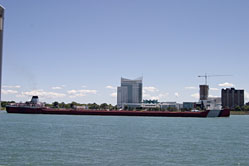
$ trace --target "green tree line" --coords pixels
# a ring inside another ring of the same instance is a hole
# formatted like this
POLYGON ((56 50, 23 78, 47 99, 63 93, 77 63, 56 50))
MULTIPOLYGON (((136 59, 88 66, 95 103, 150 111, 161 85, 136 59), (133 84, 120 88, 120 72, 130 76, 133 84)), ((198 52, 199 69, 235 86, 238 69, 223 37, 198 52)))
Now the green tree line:
POLYGON ((232 111, 249 111, 249 105, 245 105, 241 107, 240 106, 236 106, 232 111))
POLYGON ((6 108, 6 106, 11 104, 16 102, 14 101, 1 101, 1 106, 2 108, 6 108))
POLYGON ((110 110, 117 109, 117 107, 110 104, 104 103, 100 104, 94 103, 83 104, 75 102, 74 101, 70 103, 58 102, 56 101, 51 104, 46 104, 47 107, 58 108, 74 108, 76 106, 86 106, 90 109, 108 109, 110 110))

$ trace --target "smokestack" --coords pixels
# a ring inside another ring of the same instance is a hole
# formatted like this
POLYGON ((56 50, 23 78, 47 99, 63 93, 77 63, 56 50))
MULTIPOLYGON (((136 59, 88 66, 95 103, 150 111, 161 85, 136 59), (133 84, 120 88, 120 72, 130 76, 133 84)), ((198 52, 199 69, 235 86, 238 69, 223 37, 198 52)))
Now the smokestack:
POLYGON ((4 9, 0 4, 0 110, 1 108, 1 96, 2 80, 2 58, 3 42, 3 32, 4 16, 4 9))
POLYGON ((39 103, 39 99, 38 96, 32 96, 31 103, 34 104, 38 104, 39 103))

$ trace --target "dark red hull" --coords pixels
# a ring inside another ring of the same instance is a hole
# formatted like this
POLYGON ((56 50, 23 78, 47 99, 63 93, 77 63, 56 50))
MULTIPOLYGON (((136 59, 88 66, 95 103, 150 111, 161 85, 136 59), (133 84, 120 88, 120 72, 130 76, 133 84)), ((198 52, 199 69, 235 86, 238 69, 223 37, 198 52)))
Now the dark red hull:
POLYGON ((6 107, 8 113, 12 113, 33 114, 52 114, 73 115, 93 115, 114 116, 148 116, 169 117, 229 117, 230 115, 230 110, 224 109, 226 110, 219 110, 219 112, 214 112, 207 110, 208 111, 198 112, 179 112, 159 111, 128 111, 120 110, 122 111, 116 110, 111 111, 105 110, 87 110, 79 109, 81 110, 69 109, 62 109, 44 108, 24 107, 19 107, 7 106, 7 109, 6 107))

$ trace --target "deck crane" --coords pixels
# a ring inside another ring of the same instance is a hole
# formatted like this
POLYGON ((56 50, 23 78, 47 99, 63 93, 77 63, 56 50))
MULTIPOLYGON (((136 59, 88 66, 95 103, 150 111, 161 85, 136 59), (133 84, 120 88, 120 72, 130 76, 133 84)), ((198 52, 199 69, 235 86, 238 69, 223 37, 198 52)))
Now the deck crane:
POLYGON ((200 75, 197 77, 204 77, 205 79, 205 85, 207 85, 208 76, 209 77, 215 77, 228 76, 232 76, 230 75, 207 75, 207 73, 204 74, 206 75, 200 75))

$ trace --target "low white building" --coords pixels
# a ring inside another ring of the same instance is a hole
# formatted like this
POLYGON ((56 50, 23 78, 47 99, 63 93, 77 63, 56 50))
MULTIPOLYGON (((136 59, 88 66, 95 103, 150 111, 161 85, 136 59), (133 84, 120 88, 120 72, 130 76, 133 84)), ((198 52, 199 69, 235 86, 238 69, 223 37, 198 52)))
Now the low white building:
POLYGON ((176 108, 177 110, 181 110, 179 109, 183 108, 183 104, 181 104, 174 102, 159 102, 155 103, 123 103, 122 105, 122 109, 127 108, 127 107, 130 108, 137 108, 148 109, 152 109, 156 108, 161 109, 176 108))
POLYGON ((179 109, 183 108, 183 104, 182 104, 175 102, 160 102, 159 105, 160 108, 163 109, 172 108, 176 108, 177 110, 181 110, 179 109))

